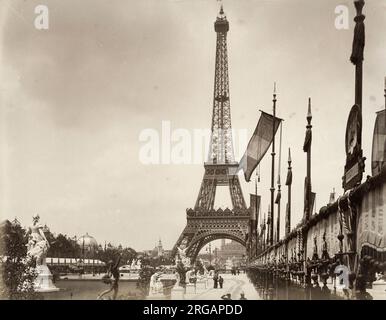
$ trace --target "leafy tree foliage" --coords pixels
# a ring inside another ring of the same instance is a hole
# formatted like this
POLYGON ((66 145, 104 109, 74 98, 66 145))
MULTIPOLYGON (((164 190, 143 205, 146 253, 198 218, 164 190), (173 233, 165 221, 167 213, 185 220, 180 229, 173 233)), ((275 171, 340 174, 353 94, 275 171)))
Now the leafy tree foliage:
POLYGON ((39 294, 34 291, 34 281, 37 275, 34 269, 35 261, 27 259, 27 250, 26 245, 28 240, 25 231, 19 224, 10 222, 7 220, 0 225, 0 258, 1 256, 0 265, 1 278, 0 281, 0 298, 5 299, 10 299, 14 300, 19 299, 36 299, 41 298, 39 294))
POLYGON ((106 263, 106 264, 110 261, 116 261, 117 258, 121 253, 122 255, 120 266, 121 265, 127 264, 135 258, 137 254, 135 250, 131 248, 127 247, 128 248, 123 248, 120 244, 118 247, 114 246, 109 243, 104 250, 100 247, 96 254, 96 258, 106 263))
POLYGON ((59 257, 72 258, 76 258, 80 257, 81 253, 81 249, 78 243, 73 239, 62 234, 55 235, 48 231, 49 232, 45 232, 46 237, 49 243, 50 243, 50 247, 47 254, 48 257, 59 257))
POLYGON ((155 267, 151 265, 151 259, 147 257, 142 257, 141 260, 141 269, 139 275, 139 277, 138 286, 140 290, 143 297, 146 297, 149 293, 150 284, 150 280, 151 276, 155 273, 156 269, 155 267))

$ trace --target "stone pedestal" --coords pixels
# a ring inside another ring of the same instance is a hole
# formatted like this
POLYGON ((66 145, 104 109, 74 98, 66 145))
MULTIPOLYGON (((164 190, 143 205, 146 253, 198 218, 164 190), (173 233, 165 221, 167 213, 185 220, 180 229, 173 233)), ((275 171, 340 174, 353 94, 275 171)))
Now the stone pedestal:
POLYGON ((165 295, 161 293, 153 293, 149 294, 146 298, 146 300, 165 300, 165 295))
POLYGON ((59 288, 58 288, 53 284, 52 279, 52 275, 49 269, 46 265, 41 265, 36 267, 37 276, 35 280, 35 288, 34 288, 36 292, 50 292, 59 291, 59 288))
POLYGON ((196 283, 196 290, 200 290, 201 291, 205 290, 207 287, 207 283, 205 279, 201 279, 203 280, 198 280, 196 283))
POLYGON ((185 289, 183 287, 177 286, 176 288, 176 286, 172 288, 171 293, 171 300, 184 300, 185 289))
POLYGON ((196 292, 196 288, 195 284, 189 283, 187 284, 186 285, 186 294, 195 294, 196 292))

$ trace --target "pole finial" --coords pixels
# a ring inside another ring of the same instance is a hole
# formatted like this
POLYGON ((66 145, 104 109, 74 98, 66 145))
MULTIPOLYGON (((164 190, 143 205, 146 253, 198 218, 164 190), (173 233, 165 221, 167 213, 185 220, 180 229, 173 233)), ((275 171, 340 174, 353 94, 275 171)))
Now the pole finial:
POLYGON ((292 162, 291 155, 291 150, 289 147, 288 152, 288 163, 290 164, 292 162))
POLYGON ((311 99, 309 96, 308 103, 308 107, 307 120, 310 125, 312 117, 311 106, 311 99))

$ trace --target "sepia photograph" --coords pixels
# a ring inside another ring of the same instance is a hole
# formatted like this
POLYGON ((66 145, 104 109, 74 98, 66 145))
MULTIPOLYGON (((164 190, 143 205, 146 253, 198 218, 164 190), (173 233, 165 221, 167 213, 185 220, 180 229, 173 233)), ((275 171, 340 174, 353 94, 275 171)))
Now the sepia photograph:
POLYGON ((185 315, 246 316, 246 300, 256 300, 255 307, 267 300, 386 300, 386 0, 1 0, 0 5, 0 300, 135 300, 139 315, 174 317, 185 315))

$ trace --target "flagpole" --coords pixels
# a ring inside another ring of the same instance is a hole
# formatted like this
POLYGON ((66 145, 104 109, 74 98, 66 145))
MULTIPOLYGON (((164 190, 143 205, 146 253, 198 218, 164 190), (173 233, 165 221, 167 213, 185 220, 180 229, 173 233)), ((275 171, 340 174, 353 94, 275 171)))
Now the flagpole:
POLYGON ((254 206, 255 204, 254 213, 254 218, 253 227, 251 231, 252 239, 253 241, 251 242, 252 250, 252 256, 255 256, 257 251, 257 210, 257 172, 256 170, 255 185, 255 199, 254 206), (252 242, 255 241, 255 243, 252 242))
POLYGON ((361 13, 365 4, 365 0, 355 0, 354 2, 355 8, 356 6, 357 16, 353 19, 356 23, 354 34, 353 50, 352 55, 350 59, 355 66, 355 104, 359 105, 361 116, 362 114, 362 106, 363 84, 363 49, 365 44, 364 25, 365 16, 361 13))
POLYGON ((266 215, 264 212, 263 227, 263 232, 262 237, 263 235, 262 244, 262 249, 264 250, 266 246, 266 228, 267 230, 266 225, 266 215))
POLYGON ((309 98, 308 103, 307 124, 306 128, 309 135, 306 152, 307 152, 307 171, 306 192, 306 197, 305 220, 308 221, 310 217, 311 191, 311 151, 312 137, 311 139, 312 131, 312 127, 311 122, 312 118, 311 107, 311 98, 309 98))
POLYGON ((288 201, 287 205, 288 205, 286 217, 286 225, 285 223, 286 231, 286 236, 288 236, 290 232, 291 228, 291 196, 292 176, 292 171, 291 162, 292 164, 291 153, 290 149, 289 147, 288 160, 288 168, 287 179, 286 183, 288 187, 288 201))
POLYGON ((271 208, 269 204, 268 206, 267 223, 267 248, 270 244, 271 236, 271 208))
POLYGON ((255 209, 255 215, 254 231, 253 229, 255 244, 253 249, 255 253, 256 255, 257 253, 257 245, 258 241, 257 228, 258 224, 257 215, 258 211, 256 210, 258 209, 257 206, 257 172, 256 170, 255 185, 255 204, 256 208, 255 209))
POLYGON ((282 135, 282 122, 280 125, 280 131, 279 150, 279 156, 278 161, 279 159, 278 168, 278 190, 277 197, 276 201, 278 206, 277 219, 277 225, 276 238, 276 242, 279 242, 280 240, 280 222, 281 202, 281 155, 282 135))
MULTIPOLYGON (((262 214, 261 209, 261 200, 260 200, 258 208, 259 210, 259 225, 257 227, 258 230, 258 227, 260 227, 260 234, 261 232, 261 218, 262 214)), ((256 250, 257 254, 261 245, 260 244, 260 243, 259 244, 257 240, 256 248, 257 252, 256 250)), ((260 241, 260 237, 258 231, 257 229, 257 239, 260 241)))
POLYGON ((272 158, 271 179, 271 189, 270 187, 271 195, 271 208, 270 219, 270 234, 269 245, 273 245, 274 238, 273 237, 274 227, 273 223, 274 219, 274 194, 275 190, 274 183, 275 159, 275 129, 276 107, 276 82, 274 83, 273 102, 273 131, 272 150, 271 154, 272 158))
MULTIPOLYGON (((311 203, 311 156, 312 134, 312 127, 311 122, 312 118, 311 107, 311 98, 309 98, 308 103, 307 123, 306 130, 307 128, 306 138, 306 142, 303 150, 307 152, 307 167, 306 190, 306 196, 305 194, 306 199, 305 204, 306 204, 305 213, 305 223, 310 219, 311 203)), ((306 287, 309 288, 311 284, 310 270, 307 267, 306 256, 307 258, 307 237, 303 235, 302 243, 303 247, 302 252, 303 250, 303 257, 304 263, 303 267, 305 271, 305 279, 304 279, 306 287)))

